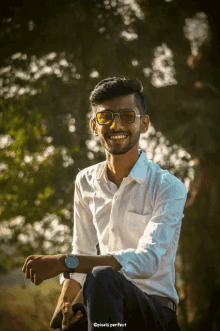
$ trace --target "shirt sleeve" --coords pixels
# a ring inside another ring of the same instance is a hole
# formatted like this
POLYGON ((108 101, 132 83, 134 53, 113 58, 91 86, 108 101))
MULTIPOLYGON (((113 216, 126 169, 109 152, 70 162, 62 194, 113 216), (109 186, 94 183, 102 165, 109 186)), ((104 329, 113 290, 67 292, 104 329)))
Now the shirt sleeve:
MULTIPOLYGON (((91 212, 88 206, 84 200, 80 183, 79 173, 76 178, 75 186, 74 199, 74 223, 72 248, 72 254, 85 255, 97 255, 97 251, 96 246, 98 243, 97 235, 95 227, 93 223, 93 217, 91 212)), ((83 287, 86 278, 86 274, 80 273, 74 273, 70 274, 70 278, 75 280, 83 287)), ((62 273, 60 276, 60 282, 61 286, 65 279, 62 273)))
POLYGON ((113 252, 109 252, 109 254, 113 255, 122 266, 121 271, 123 274, 131 279, 135 279, 139 278, 142 279, 149 278, 157 272, 161 259, 165 255, 172 240, 180 240, 175 238, 175 232, 180 229, 183 217, 184 217, 183 211, 187 196, 186 186, 181 182, 173 183, 165 188, 162 189, 158 194, 155 201, 155 206, 151 218, 146 227, 143 235, 139 240, 137 249, 129 249, 113 252))

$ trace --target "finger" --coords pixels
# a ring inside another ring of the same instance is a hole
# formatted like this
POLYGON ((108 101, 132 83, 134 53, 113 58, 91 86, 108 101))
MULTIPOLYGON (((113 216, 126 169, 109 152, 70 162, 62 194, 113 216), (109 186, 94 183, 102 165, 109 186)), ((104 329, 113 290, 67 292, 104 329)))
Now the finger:
POLYGON ((29 256, 26 261, 25 268, 25 274, 26 278, 30 278, 30 269, 32 266, 32 261, 34 260, 34 256, 29 256))
POLYGON ((81 311, 77 311, 77 313, 70 319, 69 324, 72 324, 76 323, 79 319, 83 317, 83 313, 82 315, 81 311))
POLYGON ((26 265, 29 257, 27 258, 26 259, 22 268, 22 270, 24 273, 26 269, 26 265))
POLYGON ((32 268, 32 263, 31 265, 32 260, 29 260, 26 266, 26 271, 25 272, 26 278, 29 278, 27 279, 31 278, 31 276, 32 270, 31 272, 32 268))
POLYGON ((34 259, 34 256, 32 255, 27 257, 23 266, 22 271, 25 272, 26 270, 27 265, 29 261, 34 259))
POLYGON ((44 280, 35 279, 34 283, 36 286, 40 285, 43 281, 44 280))
POLYGON ((29 256, 28 259, 27 257, 22 268, 22 270, 25 274, 26 270, 26 267, 29 260, 29 256))
MULTIPOLYGON (((26 278, 31 278, 31 271, 32 267, 34 270, 34 266, 36 266, 36 265, 35 261, 39 259, 39 257, 37 256, 30 256, 30 258, 26 265, 26 270, 25 275, 26 273, 26 278)), ((34 281, 33 277, 32 279, 31 279, 33 283, 34 281)))
POLYGON ((32 269, 31 267, 29 270, 29 272, 30 278, 32 282, 33 284, 34 282, 34 278, 36 278, 36 275, 32 269))
POLYGON ((26 267, 25 262, 22 268, 22 272, 25 273, 26 267))
POLYGON ((22 271, 25 273, 29 263, 30 263, 30 261, 36 260, 41 258, 43 256, 41 255, 31 255, 27 257, 24 264, 22 268, 22 271))
POLYGON ((81 316, 83 316, 82 312, 80 310, 76 312, 75 316, 72 317, 76 319, 79 318, 81 316))
POLYGON ((83 314, 81 312, 77 312, 70 320, 69 325, 71 325, 75 323, 83 317, 83 314))
POLYGON ((33 278, 33 282, 35 285, 39 285, 41 283, 40 280, 37 279, 37 277, 36 273, 34 273, 33 278))

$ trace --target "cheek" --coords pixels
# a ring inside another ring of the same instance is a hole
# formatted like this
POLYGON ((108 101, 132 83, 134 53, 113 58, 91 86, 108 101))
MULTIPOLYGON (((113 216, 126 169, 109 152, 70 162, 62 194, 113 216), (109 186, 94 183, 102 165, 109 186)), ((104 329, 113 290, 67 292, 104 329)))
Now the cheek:
POLYGON ((104 134, 105 133, 103 128, 101 127, 102 128, 98 127, 98 133, 103 136, 104 134))
POLYGON ((98 126, 97 131, 98 134, 100 139, 104 139, 105 135, 105 130, 103 128, 99 128, 98 126))
POLYGON ((141 128, 141 124, 140 123, 136 123, 138 124, 135 124, 134 128, 132 130, 133 135, 134 134, 138 134, 140 132, 141 128))

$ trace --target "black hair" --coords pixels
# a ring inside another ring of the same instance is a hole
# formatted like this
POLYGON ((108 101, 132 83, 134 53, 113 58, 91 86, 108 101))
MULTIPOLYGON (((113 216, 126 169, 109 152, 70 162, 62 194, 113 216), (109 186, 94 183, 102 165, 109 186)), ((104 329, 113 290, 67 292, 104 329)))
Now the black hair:
POLYGON ((134 94, 135 98, 135 102, 140 111, 140 114, 145 114, 145 103, 143 95, 143 87, 142 83, 138 80, 133 78, 134 79, 122 77, 110 77, 105 79, 98 83, 90 94, 90 98, 91 106, 95 107, 99 105, 104 101, 110 100, 116 97, 125 95, 134 94))

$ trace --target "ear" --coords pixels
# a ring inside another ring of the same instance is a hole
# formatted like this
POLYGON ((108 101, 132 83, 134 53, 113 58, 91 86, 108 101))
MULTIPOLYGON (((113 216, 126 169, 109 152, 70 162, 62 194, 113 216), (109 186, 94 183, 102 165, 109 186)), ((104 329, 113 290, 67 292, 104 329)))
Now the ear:
POLYGON ((97 135, 97 124, 94 118, 90 119, 90 126, 92 131, 94 135, 97 135))
POLYGON ((142 117, 141 128, 140 132, 144 134, 145 133, 148 131, 148 127, 149 127, 150 120, 148 115, 144 115, 146 116, 142 117))

